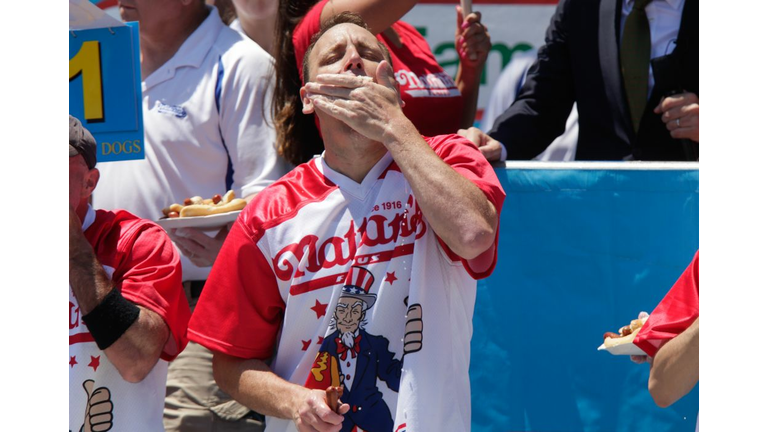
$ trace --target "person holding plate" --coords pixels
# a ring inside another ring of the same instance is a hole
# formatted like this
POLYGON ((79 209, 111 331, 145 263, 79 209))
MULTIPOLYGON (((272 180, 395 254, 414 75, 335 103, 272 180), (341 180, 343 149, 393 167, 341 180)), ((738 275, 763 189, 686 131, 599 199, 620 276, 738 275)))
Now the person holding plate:
MULTIPOLYGON (((121 0, 119 10, 123 21, 139 21, 140 35, 143 116, 146 159, 99 164, 106 180, 94 196, 94 205, 104 208, 125 208, 140 217, 155 220, 161 217, 163 208, 195 196, 209 198, 233 188, 238 198, 249 199, 290 170, 290 165, 276 154, 274 128, 268 111, 272 92, 271 58, 262 48, 222 23, 216 8, 206 5, 204 1, 121 0)), ((250 414, 248 409, 231 405, 231 399, 217 388, 210 372, 211 352, 192 342, 169 368, 166 425, 167 430, 211 430, 213 423, 223 422, 229 426, 250 414)), ((181 255, 184 286, 193 310, 229 228, 225 226, 209 233, 193 228, 181 228, 169 233, 181 255)))

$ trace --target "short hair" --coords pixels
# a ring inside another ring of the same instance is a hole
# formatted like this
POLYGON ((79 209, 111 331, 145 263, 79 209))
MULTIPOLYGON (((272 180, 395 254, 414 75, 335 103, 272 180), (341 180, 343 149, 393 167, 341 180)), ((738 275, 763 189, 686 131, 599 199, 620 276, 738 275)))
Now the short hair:
MULTIPOLYGON (((318 40, 329 30, 337 25, 347 23, 356 25, 370 32, 370 28, 359 14, 348 11, 344 11, 324 21, 321 25, 320 29, 312 38, 304 56, 302 66, 303 78, 303 82, 306 83, 309 72, 309 57, 318 40)), ((378 45, 390 65, 392 66, 392 59, 389 51, 383 43, 377 39, 378 45)))

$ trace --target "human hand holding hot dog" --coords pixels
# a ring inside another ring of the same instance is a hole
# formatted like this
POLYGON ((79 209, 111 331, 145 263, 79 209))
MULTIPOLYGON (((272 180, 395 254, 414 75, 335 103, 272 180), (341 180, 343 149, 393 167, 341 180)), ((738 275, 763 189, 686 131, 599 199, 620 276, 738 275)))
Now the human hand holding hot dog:
POLYGON ((330 407, 327 398, 327 390, 313 390, 307 389, 308 394, 299 400, 295 409, 293 419, 298 431, 303 432, 308 431, 335 432, 341 430, 342 424, 344 420, 344 415, 348 412, 350 408, 349 404, 341 404, 336 407, 337 411, 330 407))
MULTIPOLYGON (((646 363, 652 363, 653 359, 652 357, 645 355, 631 355, 630 358, 631 361, 638 364, 646 363)), ((650 315, 646 312, 643 311, 638 314, 638 319, 647 319, 650 315)))

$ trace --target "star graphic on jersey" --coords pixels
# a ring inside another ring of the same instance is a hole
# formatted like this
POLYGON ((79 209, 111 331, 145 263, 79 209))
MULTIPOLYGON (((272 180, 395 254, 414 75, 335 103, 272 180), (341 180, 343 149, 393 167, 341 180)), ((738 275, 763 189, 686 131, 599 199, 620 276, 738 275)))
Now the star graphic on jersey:
POLYGON ((321 345, 324 339, 324 337, 320 336, 319 335, 317 344, 320 345, 321 345))
POLYGON ((317 315, 318 320, 319 319, 326 314, 326 312, 328 304, 324 304, 319 302, 316 298, 316 302, 314 306, 309 309, 313 310, 317 315))
POLYGON ((395 277, 395 273, 394 271, 392 272, 387 272, 387 277, 386 275, 385 281, 390 283, 390 285, 393 285, 393 282, 399 279, 395 277))
POLYGON ((70 356, 70 360, 69 362, 70 368, 79 363, 76 360, 76 356, 70 356))
POLYGON ((302 340, 302 342, 303 346, 302 351, 306 351, 311 343, 311 339, 309 340, 302 340))
POLYGON ((97 357, 91 356, 91 361, 88 365, 88 366, 93 368, 94 372, 95 372, 100 365, 100 356, 95 356, 97 357))

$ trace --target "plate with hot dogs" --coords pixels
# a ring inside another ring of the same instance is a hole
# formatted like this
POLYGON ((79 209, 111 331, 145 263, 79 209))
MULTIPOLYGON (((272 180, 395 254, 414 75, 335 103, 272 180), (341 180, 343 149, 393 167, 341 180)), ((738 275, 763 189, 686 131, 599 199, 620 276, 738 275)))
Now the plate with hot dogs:
POLYGON ((230 190, 223 196, 217 194, 208 200, 198 196, 185 199, 182 204, 175 203, 161 210, 164 216, 156 221, 161 227, 167 230, 177 228, 186 228, 213 229, 222 227, 227 224, 236 220, 240 212, 247 204, 245 200, 240 198, 235 198, 234 192, 230 190))
POLYGON ((647 355, 645 352, 633 343, 635 338, 649 317, 644 317, 632 321, 627 325, 620 328, 617 333, 607 332, 603 335, 604 343, 597 349, 607 351, 614 355, 647 355))

